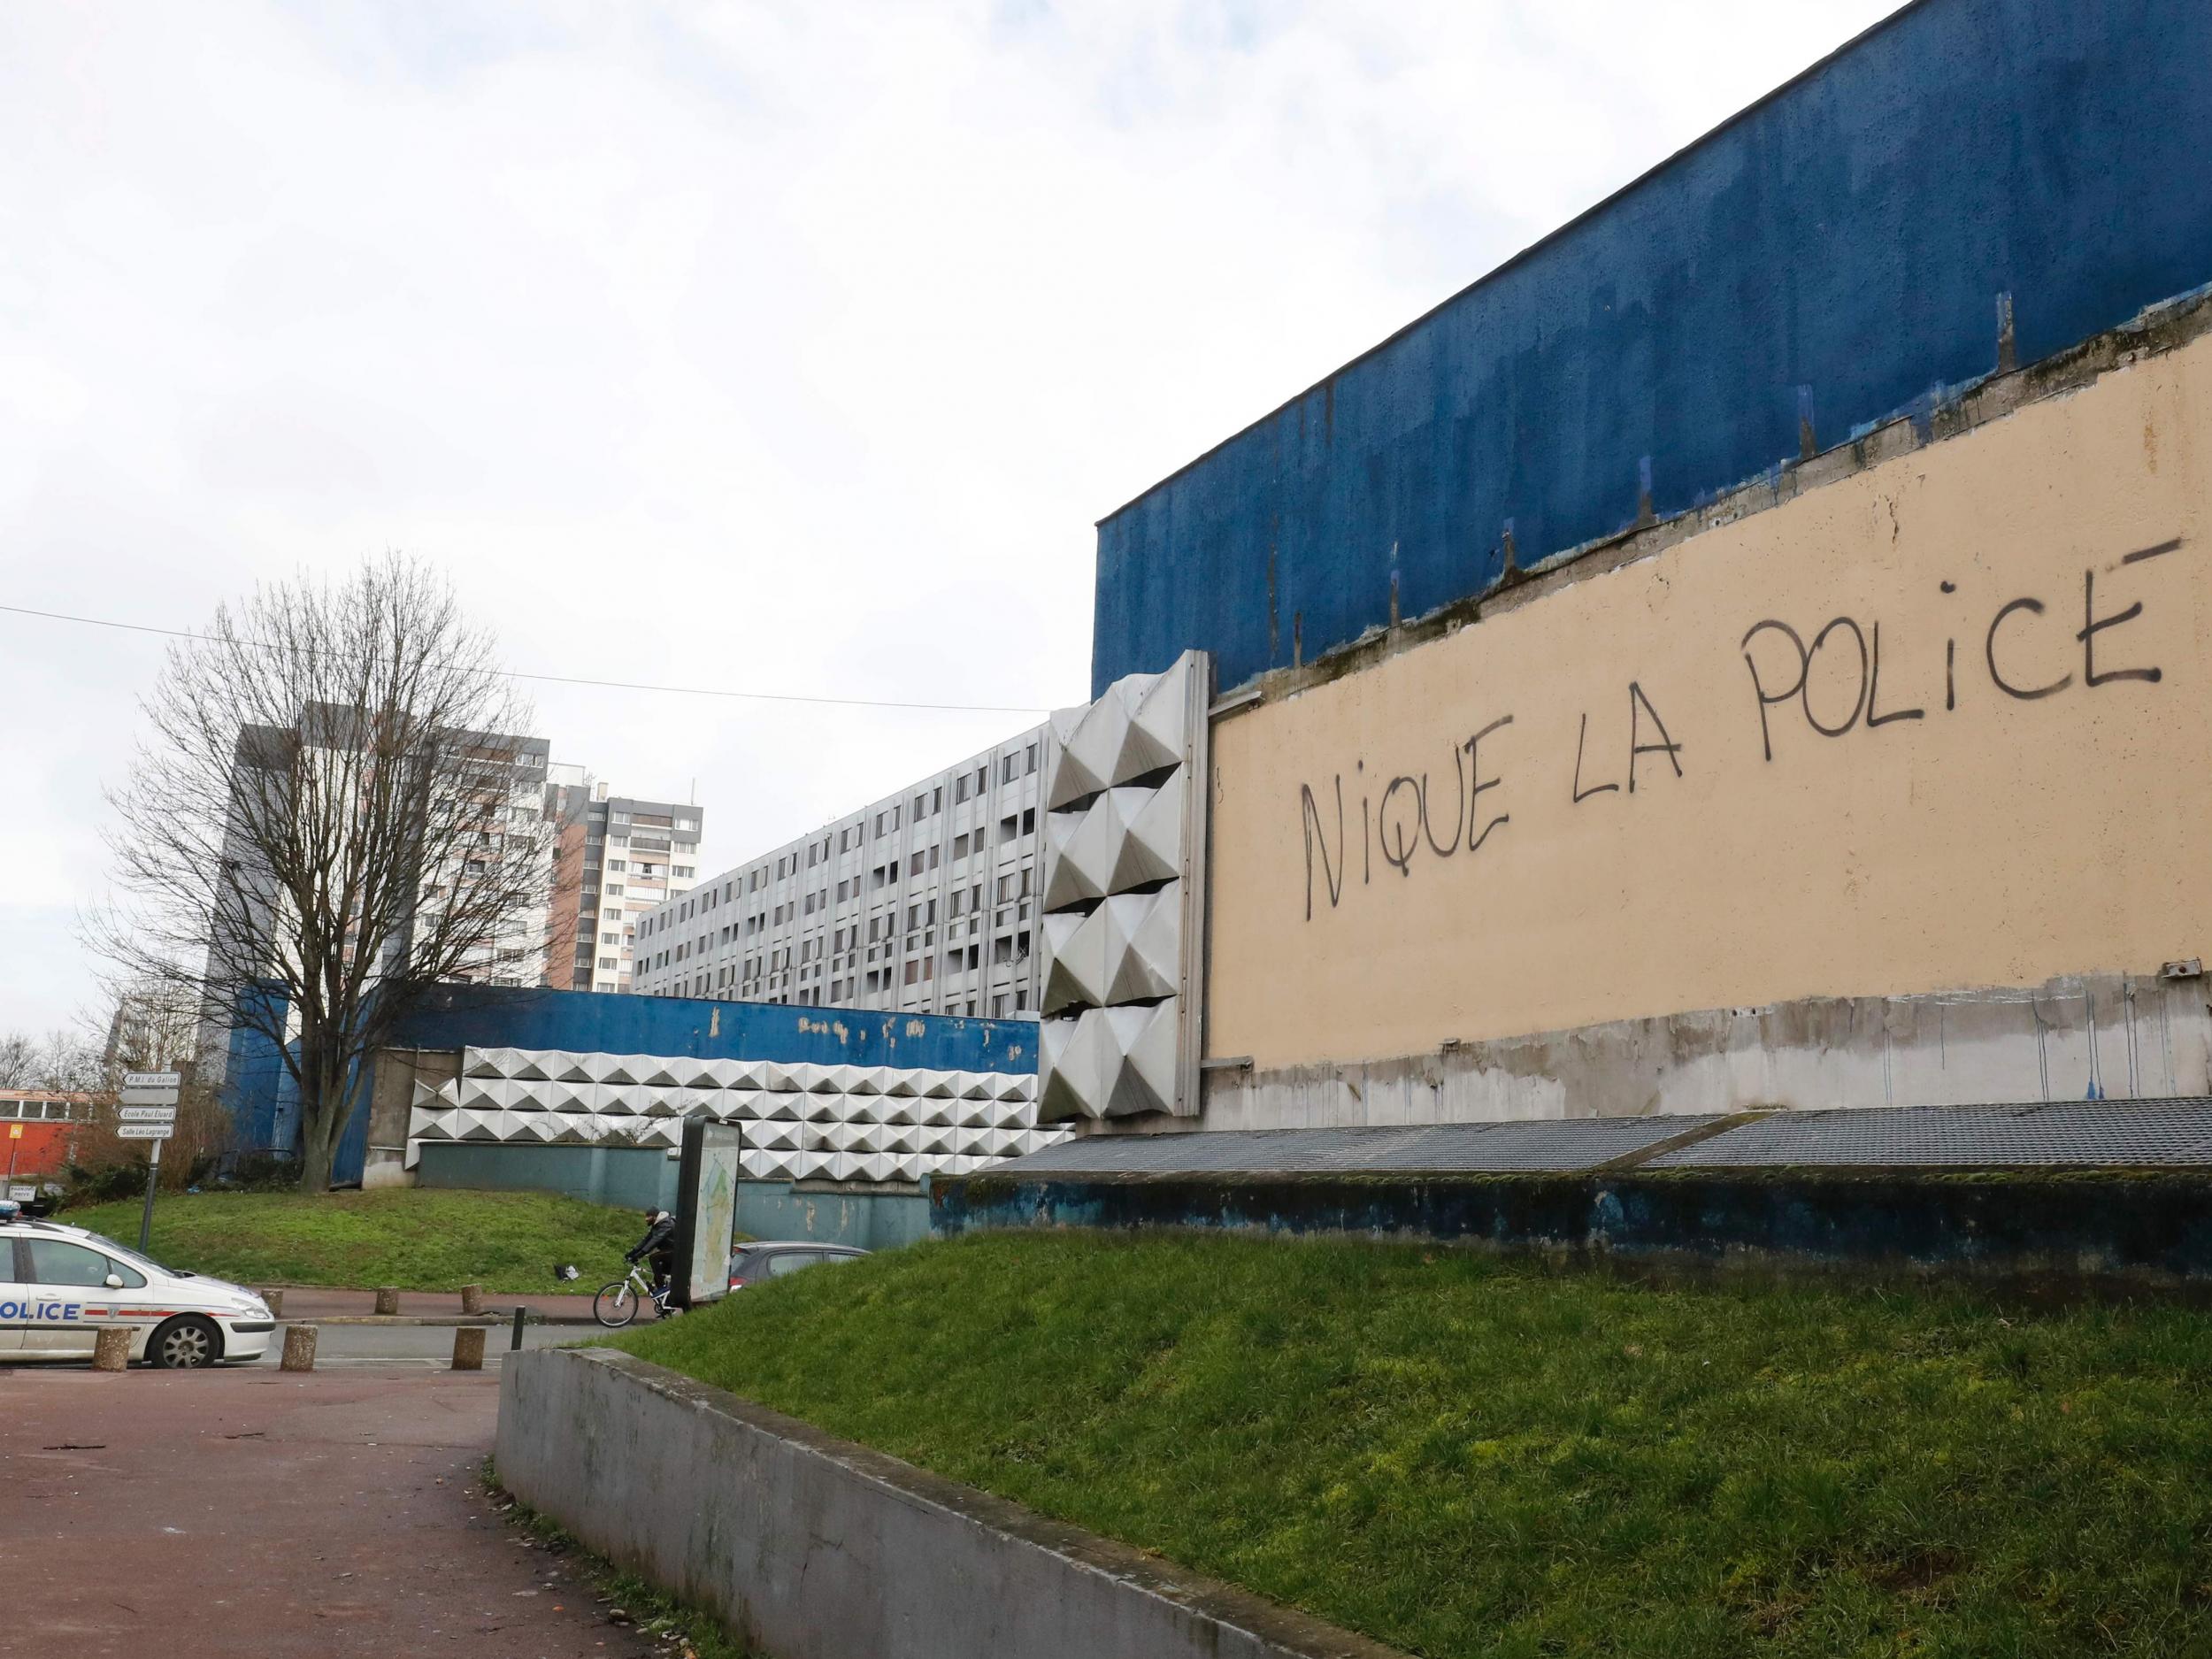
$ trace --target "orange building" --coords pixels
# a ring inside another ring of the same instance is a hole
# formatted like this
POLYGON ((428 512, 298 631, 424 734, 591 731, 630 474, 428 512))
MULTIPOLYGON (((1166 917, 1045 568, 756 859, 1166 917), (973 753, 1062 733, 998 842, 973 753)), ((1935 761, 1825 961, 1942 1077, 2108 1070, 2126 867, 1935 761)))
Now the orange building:
POLYGON ((74 1158, 81 1131, 91 1123, 96 1096, 89 1094, 61 1091, 0 1089, 0 1163, 11 1184, 58 1179, 74 1158))

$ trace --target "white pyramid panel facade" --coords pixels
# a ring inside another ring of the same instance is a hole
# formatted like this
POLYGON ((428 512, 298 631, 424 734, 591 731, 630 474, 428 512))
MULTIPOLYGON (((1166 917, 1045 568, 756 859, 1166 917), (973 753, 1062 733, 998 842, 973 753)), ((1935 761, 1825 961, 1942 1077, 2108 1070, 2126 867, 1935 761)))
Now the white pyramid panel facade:
POLYGON ((421 1143, 451 1141, 513 1144, 680 1146, 682 1120, 694 1116, 742 1125, 746 1132, 745 1170, 760 1179, 916 1180, 924 1174, 964 1172, 1064 1137, 1065 1131, 1039 1127, 1034 1074, 717 1060, 494 1048, 465 1049, 459 1076, 434 1089, 418 1082, 411 1104, 408 1163, 413 1164, 421 1143))
POLYGON ((1045 787, 1041 993, 1036 1117, 1045 1122, 1197 1112, 1197 1009, 1186 1005, 1185 987, 1199 985, 1196 919, 1202 912, 1206 727, 1211 664, 1203 653, 1190 652, 1161 675, 1125 677, 1088 705, 1053 715, 1058 745, 1045 787))

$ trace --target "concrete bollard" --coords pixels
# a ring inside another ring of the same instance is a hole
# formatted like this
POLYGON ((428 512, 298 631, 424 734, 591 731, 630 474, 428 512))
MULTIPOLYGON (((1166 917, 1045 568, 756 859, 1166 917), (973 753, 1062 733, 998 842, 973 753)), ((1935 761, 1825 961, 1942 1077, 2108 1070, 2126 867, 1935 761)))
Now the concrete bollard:
POLYGON ((93 1361, 94 1370, 104 1371, 124 1371, 127 1367, 133 1333, 128 1326, 107 1325, 100 1328, 96 1333, 93 1361))
POLYGON ((374 1292, 374 1312, 377 1316, 387 1317, 396 1316, 399 1311, 399 1293, 396 1287, 380 1287, 374 1292))
POLYGON ((286 1327, 280 1369, 286 1371, 311 1371, 314 1368, 314 1360, 319 1328, 311 1325, 295 1325, 286 1327))
POLYGON ((262 1294, 265 1304, 273 1317, 281 1317, 284 1292, 280 1289, 272 1288, 263 1290, 262 1294))
POLYGON ((483 1367, 486 1329, 480 1325, 455 1328, 451 1369, 457 1371, 480 1371, 483 1367))
POLYGON ((481 1286, 471 1284, 462 1286, 460 1294, 462 1312, 465 1316, 476 1316, 483 1313, 481 1286))

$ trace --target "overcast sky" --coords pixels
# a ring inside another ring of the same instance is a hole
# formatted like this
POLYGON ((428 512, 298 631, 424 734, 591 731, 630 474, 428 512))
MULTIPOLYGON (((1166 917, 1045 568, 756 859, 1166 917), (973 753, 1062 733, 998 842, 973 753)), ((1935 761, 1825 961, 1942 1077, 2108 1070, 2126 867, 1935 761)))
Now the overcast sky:
MULTIPOLYGON (((402 548, 447 567, 518 670, 704 687, 1046 708, 1087 693, 1094 520, 1865 27, 1888 0, 1463 0, 1456 4, 967 3, 596 5, 13 3, 0 27, 0 603, 188 628, 258 579, 402 548)), ((96 1001, 75 918, 105 887, 101 786, 119 777, 161 645, 144 636, 0 615, 0 747, 11 785, 0 818, 0 1031, 66 1023, 96 1001)), ((730 864, 1030 723, 1025 717, 821 709, 665 695, 537 687, 538 732, 623 793, 695 797, 706 810, 705 869, 730 864)))

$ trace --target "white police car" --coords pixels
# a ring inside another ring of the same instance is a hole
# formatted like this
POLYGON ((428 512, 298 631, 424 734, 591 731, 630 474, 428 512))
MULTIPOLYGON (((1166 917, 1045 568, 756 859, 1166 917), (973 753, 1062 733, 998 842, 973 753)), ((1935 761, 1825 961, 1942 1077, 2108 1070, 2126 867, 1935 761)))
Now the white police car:
POLYGON ((54 1222, 22 1219, 12 1204, 0 1200, 0 1365, 46 1360, 88 1360, 101 1326, 120 1325, 133 1329, 131 1356, 160 1368, 187 1369, 260 1358, 270 1343, 275 1320, 258 1294, 229 1283, 165 1268, 93 1232, 54 1222))

